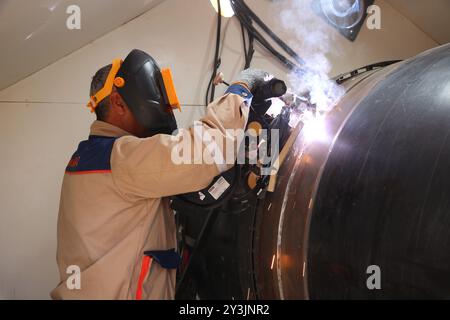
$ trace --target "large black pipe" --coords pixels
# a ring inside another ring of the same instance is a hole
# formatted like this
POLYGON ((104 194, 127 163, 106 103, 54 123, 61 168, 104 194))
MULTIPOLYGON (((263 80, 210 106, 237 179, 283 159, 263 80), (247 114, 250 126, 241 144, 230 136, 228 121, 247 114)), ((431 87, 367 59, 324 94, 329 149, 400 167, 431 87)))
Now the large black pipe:
POLYGON ((326 162, 315 197, 309 234, 308 265, 308 285, 310 298, 450 298, 450 45, 433 51, 402 64, 382 81, 362 100, 346 122, 336 140, 326 162), (367 267, 373 265, 380 267, 381 290, 367 290, 367 267))
MULTIPOLYGON (((410 60, 364 74, 345 82, 347 93, 326 118, 327 139, 310 142, 300 133, 278 175, 275 193, 269 193, 262 199, 252 195, 243 199, 233 199, 220 209, 216 209, 217 219, 206 241, 201 246, 189 277, 190 288, 178 293, 178 297, 229 299, 339 299, 382 298, 449 298, 450 293, 450 95, 450 44, 424 53, 410 60), (381 289, 369 289, 367 268, 373 265, 380 267, 381 289)), ((198 212, 195 208, 184 208, 182 214, 194 238, 207 213, 198 212)))

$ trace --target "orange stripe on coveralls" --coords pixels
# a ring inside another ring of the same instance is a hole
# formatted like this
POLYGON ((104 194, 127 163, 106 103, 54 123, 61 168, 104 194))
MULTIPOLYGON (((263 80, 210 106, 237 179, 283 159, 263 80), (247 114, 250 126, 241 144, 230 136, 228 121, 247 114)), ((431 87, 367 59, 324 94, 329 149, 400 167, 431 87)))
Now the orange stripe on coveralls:
POLYGON ((148 256, 144 256, 142 262, 141 269, 138 282, 136 293, 136 300, 141 300, 142 296, 142 286, 145 279, 149 271, 152 261, 152 257, 148 256))
POLYGON ((105 173, 111 173, 111 170, 92 170, 90 171, 85 171, 73 172, 67 171, 64 173, 71 175, 79 175, 88 174, 105 173))

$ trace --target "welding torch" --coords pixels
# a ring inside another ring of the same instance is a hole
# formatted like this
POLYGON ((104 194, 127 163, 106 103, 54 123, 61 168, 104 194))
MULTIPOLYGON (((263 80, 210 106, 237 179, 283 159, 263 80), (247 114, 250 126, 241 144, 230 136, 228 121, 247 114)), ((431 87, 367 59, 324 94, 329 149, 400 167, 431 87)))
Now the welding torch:
MULTIPOLYGON (((269 80, 256 85, 252 93, 254 96, 254 102, 262 102, 268 99, 276 97, 280 97, 284 95, 287 91, 287 87, 284 81, 279 79, 273 78, 269 80)), ((212 83, 216 86, 220 84, 225 84, 226 86, 230 86, 230 84, 224 80, 224 74, 220 71, 214 79, 212 83)))

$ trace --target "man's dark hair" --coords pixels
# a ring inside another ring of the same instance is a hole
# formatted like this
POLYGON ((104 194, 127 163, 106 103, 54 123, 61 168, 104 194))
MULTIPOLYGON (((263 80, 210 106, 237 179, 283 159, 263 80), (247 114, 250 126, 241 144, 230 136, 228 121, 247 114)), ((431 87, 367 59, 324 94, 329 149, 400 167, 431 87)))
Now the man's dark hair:
MULTIPOLYGON (((106 81, 108 75, 112 67, 112 63, 108 65, 103 67, 96 72, 92 79, 90 89, 90 96, 95 95, 98 91, 102 89, 106 81)), ((97 108, 95 109, 95 113, 98 119, 96 120, 105 121, 108 115, 110 104, 109 96, 108 96, 98 104, 97 108)))

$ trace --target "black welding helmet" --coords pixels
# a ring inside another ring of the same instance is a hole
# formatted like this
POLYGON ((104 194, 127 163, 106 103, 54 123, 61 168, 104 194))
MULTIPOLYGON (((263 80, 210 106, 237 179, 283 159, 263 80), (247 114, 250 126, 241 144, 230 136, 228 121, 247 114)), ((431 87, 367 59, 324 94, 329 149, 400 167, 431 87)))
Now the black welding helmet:
POLYGON ((149 137, 156 134, 172 134, 177 128, 177 124, 173 112, 174 107, 180 109, 180 105, 175 90, 170 69, 160 69, 155 60, 148 54, 140 50, 134 49, 128 55, 123 62, 120 60, 114 60, 113 66, 103 89, 98 92, 98 94, 105 90, 102 94, 91 97, 90 107, 95 106, 104 98, 111 93, 113 85, 126 103, 138 122, 148 130, 149 137))

